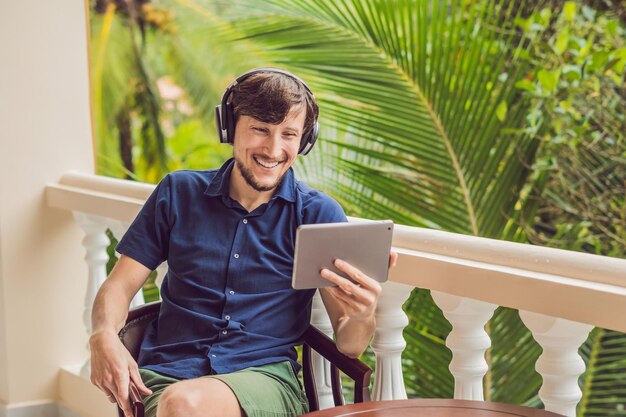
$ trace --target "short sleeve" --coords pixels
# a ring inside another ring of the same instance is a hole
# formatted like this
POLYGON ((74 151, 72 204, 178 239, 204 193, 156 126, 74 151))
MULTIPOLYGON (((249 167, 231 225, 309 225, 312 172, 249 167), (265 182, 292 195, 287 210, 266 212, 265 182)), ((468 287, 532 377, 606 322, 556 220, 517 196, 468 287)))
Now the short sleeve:
POLYGON ((170 228, 171 187, 169 174, 158 185, 149 197, 133 222, 116 247, 116 251, 137 261, 152 270, 156 269, 168 256, 170 228))

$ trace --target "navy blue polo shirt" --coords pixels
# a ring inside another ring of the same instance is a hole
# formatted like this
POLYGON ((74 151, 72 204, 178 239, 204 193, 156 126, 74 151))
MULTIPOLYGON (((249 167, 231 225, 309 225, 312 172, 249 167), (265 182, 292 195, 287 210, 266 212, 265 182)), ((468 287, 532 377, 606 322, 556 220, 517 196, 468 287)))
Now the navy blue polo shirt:
POLYGON ((301 224, 339 222, 347 221, 341 206, 327 195, 295 180, 293 171, 289 169, 271 200, 250 212, 229 196, 229 181, 234 162, 231 158, 219 170, 203 171, 180 171, 169 174, 159 183, 115 250, 153 269, 167 259, 169 269, 161 287, 162 305, 158 319, 149 326, 142 344, 138 362, 141 367, 182 379, 236 371, 248 367, 289 360, 294 368, 299 370, 295 346, 302 343, 302 337, 309 324, 314 290, 293 290, 291 283, 296 228, 301 224))

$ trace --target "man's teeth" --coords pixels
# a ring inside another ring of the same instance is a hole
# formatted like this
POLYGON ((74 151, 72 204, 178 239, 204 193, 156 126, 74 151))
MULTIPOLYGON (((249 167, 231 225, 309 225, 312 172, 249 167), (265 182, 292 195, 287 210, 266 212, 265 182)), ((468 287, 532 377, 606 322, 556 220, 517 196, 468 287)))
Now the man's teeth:
POLYGON ((255 158, 253 159, 260 165, 266 168, 274 168, 279 165, 280 162, 273 162, 265 161, 255 158))

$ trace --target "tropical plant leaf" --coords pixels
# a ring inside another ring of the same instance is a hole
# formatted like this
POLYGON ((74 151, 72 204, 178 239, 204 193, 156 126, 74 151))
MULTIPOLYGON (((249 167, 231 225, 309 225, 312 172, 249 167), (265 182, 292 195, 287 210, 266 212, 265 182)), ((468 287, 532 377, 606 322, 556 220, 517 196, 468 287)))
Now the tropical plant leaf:
POLYGON ((626 394, 626 387, 623 381, 626 380, 626 354, 624 348, 626 344, 626 334, 620 333, 599 328, 595 328, 586 342, 580 349, 580 353, 587 365, 588 370, 582 378, 583 396, 578 409, 578 416, 626 416, 626 411, 624 401, 626 394))
POLYGON ((116 116, 126 104, 128 97, 131 93, 132 79, 135 69, 133 65, 134 61, 131 50, 131 40, 129 32, 115 12, 115 7, 111 4, 107 9, 104 15, 93 15, 90 22, 91 32, 91 57, 92 65, 91 69, 93 92, 94 126, 96 137, 96 166, 99 174, 117 177, 125 177, 127 173, 124 169, 120 156, 116 116))
POLYGON ((233 43, 228 41, 240 37, 237 30, 228 22, 216 15, 214 2, 196 2, 189 0, 171 0, 166 2, 174 15, 175 33, 162 37, 157 44, 161 55, 157 58, 165 65, 165 73, 173 77, 174 81, 185 90, 202 120, 214 129, 214 119, 215 107, 220 101, 225 88, 239 75, 251 68, 261 66, 267 59, 259 47, 251 43, 241 42, 233 43), (240 57, 235 61, 221 58, 231 56, 240 57))
POLYGON ((407 342, 407 346, 403 355, 403 367, 405 371, 405 383, 408 397, 445 398, 452 398, 454 391, 454 380, 448 368, 452 357, 450 350, 445 347, 445 340, 451 329, 450 325, 443 315, 440 309, 436 307, 429 291, 424 289, 415 289, 404 307, 409 314, 409 324, 404 331, 404 337, 407 342))
POLYGON ((103 15, 95 15, 92 19, 93 46, 92 53, 95 129, 97 137, 97 160, 99 173, 106 175, 126 177, 135 177, 135 173, 127 171, 120 159, 120 131, 117 121, 122 117, 130 122, 130 113, 136 110, 140 126, 134 129, 129 127, 132 142, 141 145, 143 158, 153 172, 143 175, 142 179, 154 182, 167 170, 165 139, 159 120, 160 108, 159 98, 150 75, 150 70, 143 61, 136 28, 133 20, 117 15, 114 3, 110 3, 103 15))
POLYGON ((492 341, 492 345, 488 353, 488 360, 490 364, 490 370, 487 376, 485 397, 491 401, 502 402, 538 407, 541 403, 537 395, 537 391, 542 382, 541 376, 534 370, 535 364, 542 350, 532 336, 531 332, 527 329, 519 317, 517 310, 499 307, 489 324, 489 331, 492 341))

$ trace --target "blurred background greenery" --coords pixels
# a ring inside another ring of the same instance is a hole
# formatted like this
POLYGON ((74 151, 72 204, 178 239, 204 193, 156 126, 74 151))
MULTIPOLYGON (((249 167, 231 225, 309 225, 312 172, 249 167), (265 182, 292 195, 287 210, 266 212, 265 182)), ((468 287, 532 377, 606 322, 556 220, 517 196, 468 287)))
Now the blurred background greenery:
MULTIPOLYGON (((256 66, 278 66, 302 76, 315 92, 321 108, 321 138, 314 151, 295 165, 298 177, 335 197, 352 217, 391 218, 397 223, 618 257, 626 256, 626 3, 615 0, 544 1, 466 0, 232 0, 97 0, 91 3, 91 59, 98 174, 155 183, 171 170, 216 168, 231 155, 230 147, 217 143, 213 111, 227 85, 238 75, 256 66)), ((426 290, 416 289, 404 306, 411 323, 404 331, 408 345, 403 355, 407 391, 410 397, 452 397, 453 381, 447 367, 451 356, 444 343, 450 328, 426 290)), ((541 381, 533 366, 540 350, 514 310, 499 308, 488 326, 493 345, 486 356, 491 366, 485 382, 487 400, 541 406, 537 393, 541 381)), ((581 416, 626 415, 626 335, 596 328, 580 351, 588 366, 580 381, 584 394, 578 410, 581 416)), ((147 299, 158 296, 153 285, 146 287, 147 299)))

